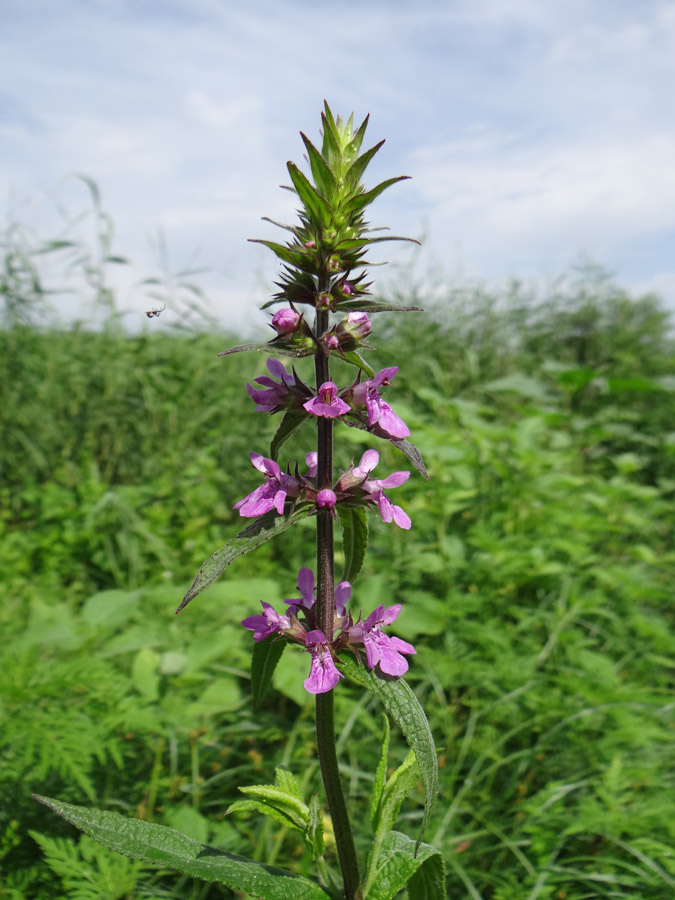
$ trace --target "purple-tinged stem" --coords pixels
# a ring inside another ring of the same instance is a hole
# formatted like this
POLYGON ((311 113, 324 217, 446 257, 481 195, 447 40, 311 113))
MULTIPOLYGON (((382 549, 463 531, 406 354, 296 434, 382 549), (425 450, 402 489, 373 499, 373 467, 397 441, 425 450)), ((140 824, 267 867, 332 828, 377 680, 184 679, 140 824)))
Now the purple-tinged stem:
MULTIPOLYGON (((318 753, 327 800, 333 826, 345 891, 345 900, 357 900, 361 895, 360 878, 353 836, 338 767, 335 736, 333 691, 316 695, 316 724, 318 753)), ((335 611, 334 578, 333 519, 329 510, 317 510, 317 600, 318 626, 329 641, 333 639, 335 611)), ((319 416, 317 446, 317 485, 319 489, 333 486, 333 419, 319 416)), ((320 351, 314 356, 317 394, 321 385, 330 379, 329 355, 320 351)), ((326 311, 316 311, 316 338, 328 330, 330 314, 326 311)))

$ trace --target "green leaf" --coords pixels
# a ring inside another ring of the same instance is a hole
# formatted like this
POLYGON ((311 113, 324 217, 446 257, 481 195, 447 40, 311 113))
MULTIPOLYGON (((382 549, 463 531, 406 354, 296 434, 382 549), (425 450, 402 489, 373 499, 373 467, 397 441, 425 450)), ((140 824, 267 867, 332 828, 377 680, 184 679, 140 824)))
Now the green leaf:
POLYGON ((355 160, 346 173, 344 179, 347 184, 356 186, 360 183, 365 170, 374 156, 386 141, 383 139, 355 160))
POLYGON ((269 866, 210 847, 165 826, 125 817, 117 813, 76 806, 34 794, 35 798, 97 841, 115 852, 167 868, 175 869, 189 876, 224 884, 230 888, 266 900, 327 900, 327 895, 318 884, 280 868, 269 866))
POLYGON ((377 830, 377 823, 380 804, 386 780, 386 773, 388 761, 390 730, 389 721, 386 715, 384 715, 384 732, 382 740, 382 749, 375 775, 372 793, 370 810, 371 826, 374 832, 377 830))
MULTIPOLYGON (((421 243, 416 239, 408 237, 390 235, 392 236, 386 236, 374 238, 363 237, 359 238, 350 238, 342 240, 337 245, 338 249, 351 250, 366 247, 372 244, 395 241, 414 243, 418 245, 421 243)), ((400 309, 400 306, 394 306, 393 309, 400 309)))
POLYGON ((409 685, 401 678, 387 680, 357 663, 352 657, 340 657, 339 661, 343 671, 352 681, 368 690, 380 699, 388 715, 399 725, 409 745, 415 754, 425 788, 425 805, 419 844, 426 829, 437 794, 438 786, 438 768, 436 751, 433 739, 425 713, 409 685))
POLYGON ((316 185, 322 192, 324 196, 328 199, 333 195, 336 189, 336 184, 334 175, 317 149, 303 132, 299 132, 308 152, 308 156, 312 172, 316 185))
POLYGON ((356 157, 362 144, 369 121, 369 115, 368 113, 354 135, 352 140, 347 147, 345 153, 345 157, 356 157))
POLYGON ((238 800, 229 805, 224 815, 230 815, 231 813, 256 812, 261 814, 276 821, 284 827, 304 834, 305 828, 300 826, 291 816, 289 812, 283 809, 265 802, 264 800, 252 799, 248 800, 238 800))
POLYGON ((368 540, 368 528, 365 510, 359 506, 351 508, 338 505, 338 512, 343 532, 343 538, 342 545, 345 559, 342 580, 348 581, 353 584, 362 566, 366 551, 368 540))
POLYGON ((298 251, 294 251, 285 245, 273 241, 262 239, 249 239, 249 242, 260 243, 267 247, 285 262, 299 269, 303 269, 311 258, 304 254, 298 251))
POLYGON ((225 546, 213 554, 201 567, 192 585, 177 608, 176 614, 186 607, 198 594, 215 581, 234 560, 256 548, 311 515, 315 509, 313 504, 306 503, 299 505, 290 515, 280 516, 273 510, 255 520, 234 538, 227 542, 225 546))
POLYGON ((345 352, 341 355, 342 360, 361 369, 371 377, 373 377, 375 373, 371 366, 367 364, 357 352, 353 351, 345 352))
POLYGON ((295 410, 290 410, 285 413, 275 434, 270 444, 270 458, 276 461, 280 450, 283 445, 299 428, 302 424, 309 416, 305 411, 295 410))
POLYGON ((317 794, 313 794, 310 800, 308 821, 305 832, 305 839, 312 852, 314 859, 322 857, 325 852, 323 821, 321 810, 317 794))
POLYGON ((374 300, 358 299, 344 301, 334 305, 341 311, 350 311, 377 312, 390 311, 394 312, 411 311, 423 311, 422 308, 415 306, 403 306, 374 300))
POLYGON ((287 644, 287 640, 276 640, 271 637, 258 642, 254 642, 251 661, 251 689, 254 712, 260 707, 269 689, 275 669, 287 644))
POLYGON ((239 787, 239 790, 253 799, 258 800, 281 811, 291 819, 299 830, 304 830, 308 822, 309 810, 303 800, 279 787, 274 785, 254 785, 239 787))
POLYGON ((237 353, 251 351, 266 352, 273 356, 283 356, 295 358, 302 358, 310 355, 314 355, 314 349, 310 346, 304 346, 300 347, 296 346, 267 342, 269 343, 248 343, 239 345, 217 354, 218 358, 237 353))
POLYGON ((408 753, 405 761, 395 770, 386 782, 380 801, 375 820, 375 830, 384 834, 392 830, 397 818, 402 804, 412 789, 419 776, 419 770, 413 750, 408 753))
POLYGON ((332 155, 339 158, 341 155, 340 143, 336 124, 333 115, 326 103, 323 111, 321 115, 323 129, 322 156, 327 159, 332 155))
POLYGON ((390 443, 402 452, 410 461, 416 469, 427 480, 431 480, 425 466, 420 452, 416 445, 406 439, 389 438, 390 443))
POLYGON ((345 212, 352 212, 360 210, 364 208, 374 201, 383 191, 394 184, 403 180, 407 180, 410 176, 398 176, 386 180, 370 190, 351 199, 345 206, 345 212))
POLYGON ((342 417, 342 422, 348 426, 367 431, 375 436, 388 441, 405 455, 420 474, 427 480, 431 480, 425 466, 420 452, 416 445, 406 439, 399 439, 389 437, 383 433, 378 433, 377 428, 377 424, 371 427, 357 414, 348 414, 342 417))
POLYGON ((306 177, 294 163, 289 161, 286 165, 296 190, 311 220, 320 225, 327 226, 331 220, 331 210, 329 206, 317 192, 306 177))
POLYGON ((417 846, 413 840, 398 832, 392 831, 384 840, 378 859, 375 879, 364 900, 392 900, 407 884, 408 900, 446 900, 445 878, 445 866, 441 855, 435 848, 423 843, 417 846))
POLYGON ((295 797, 299 800, 304 802, 303 796, 297 781, 291 771, 282 767, 277 767, 275 770, 276 783, 279 788, 288 794, 295 797))

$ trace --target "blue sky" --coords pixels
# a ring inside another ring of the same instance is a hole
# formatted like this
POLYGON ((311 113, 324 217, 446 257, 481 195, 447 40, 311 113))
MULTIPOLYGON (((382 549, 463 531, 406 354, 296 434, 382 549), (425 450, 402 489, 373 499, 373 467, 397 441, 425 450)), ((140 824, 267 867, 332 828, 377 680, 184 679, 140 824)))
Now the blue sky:
MULTIPOLYGON (((27 222, 44 236, 53 236, 58 207, 74 212, 86 206, 84 187, 67 176, 80 171, 95 179, 117 228, 116 249, 132 257, 143 275, 158 270, 150 236, 162 230, 174 270, 195 262, 210 271, 201 279, 219 316, 244 327, 254 322, 276 270, 273 257, 246 239, 275 234, 260 217, 293 220, 293 197, 277 187, 287 182, 286 159, 303 160, 299 129, 318 141, 319 115, 324 96, 336 112, 370 113, 369 142, 388 139, 369 171, 369 184, 391 175, 409 174, 413 180, 394 187, 372 207, 371 221, 426 240, 416 264, 421 280, 430 270, 451 282, 551 279, 586 255, 609 269, 623 285, 636 292, 655 290, 675 307, 675 4, 670 0, 414 0, 326 3, 301 0, 145 0, 4 0, 0 6, 0 194, 8 217, 27 222)), ((142 313, 144 300, 126 282, 122 305, 142 313)), ((401 266, 412 257, 408 248, 393 245, 388 257, 401 266)), ((384 285, 396 277, 397 267, 375 270, 384 285)))

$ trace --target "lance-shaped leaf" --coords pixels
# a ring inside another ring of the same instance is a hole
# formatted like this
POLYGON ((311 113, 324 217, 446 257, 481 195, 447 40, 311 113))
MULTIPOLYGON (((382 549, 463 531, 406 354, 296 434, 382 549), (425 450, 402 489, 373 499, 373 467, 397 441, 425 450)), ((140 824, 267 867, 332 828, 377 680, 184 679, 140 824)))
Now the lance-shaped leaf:
POLYGON ((368 690, 380 699, 387 713, 399 726, 415 755, 425 789, 425 805, 422 826, 418 844, 420 844, 430 816, 437 795, 438 773, 437 756, 431 731, 424 711, 409 685, 401 678, 392 679, 383 677, 359 664, 352 657, 340 656, 339 661, 343 672, 353 681, 368 690))
POLYGON ((374 832, 377 830, 379 815, 380 804, 386 781, 386 773, 388 765, 388 759, 390 732, 389 720, 386 715, 383 715, 384 725, 381 754, 376 771, 371 796, 370 814, 371 826, 374 832))
POLYGON ((422 308, 415 306, 405 306, 387 303, 374 300, 358 299, 343 301, 334 305, 341 311, 384 312, 423 311, 422 308))
POLYGON ((251 689, 254 712, 260 707, 269 689, 275 669, 288 642, 284 640, 277 640, 269 638, 254 643, 251 662, 251 689))
POLYGON ((300 269, 304 269, 308 266, 313 266, 312 256, 291 249, 285 245, 273 241, 262 239, 249 239, 249 242, 260 243, 272 250, 279 258, 293 266, 300 269))
POLYGON ((314 504, 304 503, 297 506, 290 515, 280 516, 273 510, 256 519, 235 537, 226 543, 224 547, 214 553, 201 567, 192 585, 184 597, 176 611, 177 614, 202 591, 216 580, 234 560, 256 548, 311 515, 315 509, 314 504))
POLYGON ((387 440, 404 454, 408 458, 415 468, 427 480, 431 480, 425 466, 420 452, 416 445, 404 438, 400 439, 391 437, 379 429, 377 423, 370 427, 358 414, 351 413, 342 417, 341 421, 346 425, 364 430, 384 440, 387 440))
POLYGON ((280 450, 283 445, 298 429, 309 416, 304 410, 289 410, 284 415, 270 445, 270 458, 276 461, 280 450))
POLYGON ((336 189, 336 183, 334 175, 317 149, 303 132, 299 132, 308 152, 308 156, 312 172, 316 185, 327 199, 331 199, 336 189))
POLYGON ((218 358, 237 353, 251 351, 264 352, 274 355, 295 358, 301 358, 315 354, 315 348, 310 344, 300 347, 284 343, 276 343, 273 341, 266 343, 248 343, 236 346, 225 351, 218 353, 218 358))
POLYGON ((361 237, 363 238, 347 238, 338 242, 337 249, 356 249, 377 243, 396 241, 411 242, 419 245, 420 242, 416 239, 408 237, 391 235, 383 237, 375 238, 361 237))
POLYGON ((370 190, 351 199, 346 205, 346 212, 353 212, 364 208, 374 201, 384 190, 396 183, 410 178, 410 176, 398 176, 386 180, 370 190))
POLYGON ((333 156, 339 158, 341 153, 337 128, 333 115, 327 104, 324 104, 324 110, 321 114, 323 135, 322 150, 323 157, 327 160, 333 156))
POLYGON ((289 161, 287 165, 288 170, 296 190, 309 216, 315 223, 326 226, 330 223, 331 217, 331 211, 330 207, 326 202, 317 192, 303 173, 295 164, 289 161))
POLYGON ((374 156, 386 141, 383 139, 378 143, 360 156, 355 161, 348 170, 345 176, 345 182, 355 186, 359 184, 365 170, 374 156))
POLYGON ((368 113, 354 135, 352 140, 346 148, 345 155, 348 158, 356 158, 360 150, 367 128, 369 120, 369 115, 368 113))
POLYGON ((434 848, 427 844, 416 846, 413 840, 398 832, 393 831, 388 834, 383 843, 378 857, 376 876, 363 900, 392 900, 406 885, 409 900, 446 900, 445 878, 445 867, 441 854, 434 848))
MULTIPOLYGON (((279 820, 277 816, 273 814, 272 810, 282 814, 291 823, 287 825, 303 833, 308 823, 309 809, 303 800, 276 785, 254 785, 250 786, 239 787, 240 791, 265 807, 262 811, 265 815, 269 815, 279 820)), ((243 801, 236 801, 228 807, 227 813, 238 810, 249 808, 247 799, 243 801)))
POLYGON ((359 368, 365 372, 371 377, 373 377, 375 373, 371 366, 355 351, 348 351, 341 354, 339 358, 348 363, 359 368))
POLYGON ((338 504, 338 512, 343 532, 343 539, 342 544, 344 556, 344 567, 341 580, 348 581, 353 584, 361 568, 364 559, 368 541, 368 527, 364 507, 348 507, 338 504))
POLYGON ((288 871, 231 854, 201 843, 165 826, 125 817, 118 813, 85 808, 34 795, 36 799, 83 831, 90 837, 113 851, 166 868, 171 868, 191 877, 224 884, 232 890, 266 900, 327 900, 328 895, 318 884, 288 871))
POLYGON ((322 856, 325 852, 323 821, 321 810, 317 794, 313 794, 310 800, 308 821, 305 833, 305 839, 313 854, 314 860, 322 856))

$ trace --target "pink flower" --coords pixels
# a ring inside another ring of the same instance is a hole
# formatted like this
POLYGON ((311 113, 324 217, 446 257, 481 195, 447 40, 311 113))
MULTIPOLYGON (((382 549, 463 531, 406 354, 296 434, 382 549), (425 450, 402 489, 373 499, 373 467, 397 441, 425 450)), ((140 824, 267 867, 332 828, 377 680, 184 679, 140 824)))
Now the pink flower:
POLYGON ((379 372, 374 378, 356 385, 353 390, 353 397, 355 405, 366 407, 368 422, 371 427, 376 424, 382 432, 391 437, 399 439, 409 436, 410 431, 404 421, 394 413, 389 405, 380 398, 380 388, 388 386, 398 371, 398 367, 390 367, 379 372))
POLYGON ((282 363, 270 357, 267 361, 267 367, 270 373, 281 380, 277 381, 268 376, 261 376, 253 380, 267 389, 263 390, 258 389, 247 383, 246 388, 249 395, 257 405, 255 409, 271 413, 286 406, 288 397, 296 383, 294 377, 288 373, 282 363))
MULTIPOLYGON (((315 577, 313 571, 308 568, 301 568, 298 573, 297 587, 302 597, 283 600, 289 607, 287 611, 289 615, 297 615, 300 609, 311 610, 315 605, 315 577)), ((346 615, 346 606, 351 596, 351 584, 347 581, 340 581, 335 588, 335 603, 337 615, 341 618, 346 615)))
POLYGON ((335 487, 337 492, 345 492, 354 496, 361 496, 365 493, 368 500, 377 505, 383 522, 388 523, 393 522, 403 529, 408 530, 411 526, 411 520, 401 507, 394 505, 386 495, 383 490, 397 487, 404 483, 409 477, 410 473, 406 471, 396 472, 384 479, 379 480, 369 478, 370 473, 377 465, 379 461, 379 453, 371 449, 364 453, 357 467, 352 467, 342 475, 335 487))
POLYGON ((325 635, 320 630, 315 630, 308 633, 305 638, 305 645, 312 655, 309 677, 304 682, 304 686, 307 691, 314 694, 324 693, 330 691, 342 676, 335 664, 325 635))
POLYGON ((261 601, 263 609, 263 614, 250 616, 243 620, 241 623, 243 627, 254 632, 254 640, 258 642, 275 633, 279 633, 291 628, 289 616, 281 615, 268 603, 261 601))
POLYGON ((330 489, 324 489, 318 492, 316 499, 317 507, 325 509, 332 509, 335 507, 337 500, 336 494, 330 489))
POLYGON ((272 320, 272 327, 281 335, 292 333, 296 330, 302 318, 301 314, 290 308, 283 308, 276 312, 272 320))
POLYGON ((350 627, 350 642, 355 643, 363 643, 365 648, 368 667, 372 669, 379 664, 381 671, 386 674, 397 676, 403 675, 408 669, 408 661, 400 654, 415 654, 416 652, 412 645, 394 636, 389 636, 381 632, 382 626, 387 626, 393 623, 400 613, 401 605, 397 604, 387 608, 382 603, 362 622, 350 627))
POLYGON ((257 517, 275 508, 279 515, 283 515, 285 502, 287 497, 295 498, 299 496, 301 484, 300 480, 282 472, 278 463, 251 451, 250 456, 252 465, 266 476, 267 481, 250 494, 234 505, 242 517, 257 517))
POLYGON ((350 411, 350 406, 337 396, 337 386, 332 382, 325 382, 320 387, 318 396, 311 399, 303 404, 304 409, 308 412, 319 417, 336 418, 350 411))
POLYGON ((351 584, 347 581, 340 581, 335 589, 335 603, 337 615, 343 618, 346 614, 346 605, 351 596, 351 584))
POLYGON ((297 587, 301 594, 300 598, 287 599, 283 601, 290 606, 288 610, 289 615, 296 615, 301 608, 309 610, 314 606, 315 600, 315 577, 313 571, 308 568, 301 568, 298 573, 297 587))
POLYGON ((307 453, 305 457, 305 461, 308 468, 306 475, 307 478, 314 478, 316 475, 318 464, 318 455, 317 451, 312 451, 307 453))

